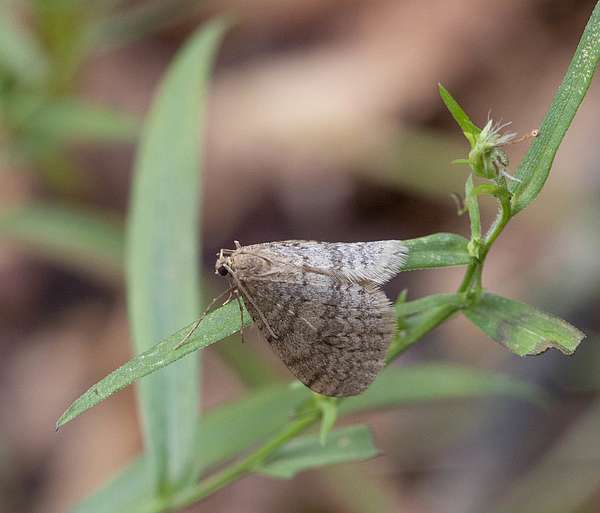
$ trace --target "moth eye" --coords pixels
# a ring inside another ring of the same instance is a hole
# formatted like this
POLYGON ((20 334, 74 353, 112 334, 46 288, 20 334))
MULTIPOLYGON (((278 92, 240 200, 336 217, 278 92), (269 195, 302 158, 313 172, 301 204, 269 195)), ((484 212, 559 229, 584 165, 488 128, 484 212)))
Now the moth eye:
POLYGON ((228 274, 228 270, 223 266, 220 266, 217 271, 221 276, 226 276, 228 274))

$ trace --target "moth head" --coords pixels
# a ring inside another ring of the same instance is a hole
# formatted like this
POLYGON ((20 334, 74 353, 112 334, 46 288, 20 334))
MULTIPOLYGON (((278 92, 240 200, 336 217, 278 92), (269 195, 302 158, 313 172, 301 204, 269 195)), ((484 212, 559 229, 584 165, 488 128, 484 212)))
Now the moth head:
POLYGON ((241 248, 234 250, 221 250, 217 259, 215 267, 215 273, 226 277, 229 273, 234 273, 242 278, 251 275, 258 275, 267 272, 271 269, 272 262, 266 257, 255 252, 247 251, 241 248))
POLYGON ((231 267, 230 268, 231 262, 231 257, 223 255, 225 250, 221 249, 218 256, 215 266, 215 274, 218 274, 222 276, 226 276, 229 274, 231 267))

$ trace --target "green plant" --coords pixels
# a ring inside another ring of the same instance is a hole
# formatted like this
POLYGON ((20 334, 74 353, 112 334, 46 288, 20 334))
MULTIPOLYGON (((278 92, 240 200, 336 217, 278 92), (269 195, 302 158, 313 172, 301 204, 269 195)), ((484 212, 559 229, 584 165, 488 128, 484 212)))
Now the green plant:
POLYGON ((52 2, 40 0, 5 0, 0 5, 0 143, 0 154, 6 162, 16 164, 16 168, 36 170, 47 188, 59 193, 77 191, 85 181, 85 174, 69 151, 74 143, 87 143, 128 142, 134 140, 138 130, 138 123, 134 116, 92 104, 77 94, 77 79, 82 65, 87 58, 107 48, 122 45, 166 24, 181 20, 195 7, 186 0, 167 0, 144 2, 138 6, 128 6, 124 3, 111 0, 101 0, 97 2, 81 2, 77 0, 63 0, 52 2))
MULTIPOLYGON (((201 499, 254 471, 285 479, 304 469, 371 456, 375 451, 367 429, 359 426, 331 432, 337 417, 358 411, 441 398, 501 394, 536 399, 536 391, 526 384, 501 376, 444 365, 424 365, 401 368, 388 367, 365 394, 340 401, 313 395, 305 387, 275 385, 260 390, 239 402, 221 407, 200 419, 197 412, 198 361, 192 358, 170 365, 187 355, 227 337, 240 329, 238 306, 230 303, 210 313, 184 346, 179 344, 189 331, 189 325, 167 336, 198 312, 198 275, 194 266, 197 247, 198 182, 194 171, 200 160, 194 143, 199 127, 196 114, 200 109, 212 58, 225 26, 223 22, 214 22, 193 38, 178 56, 166 78, 145 127, 139 152, 129 225, 128 287, 133 335, 138 355, 95 385, 73 403, 56 424, 58 428, 122 388, 151 373, 160 372, 141 382, 141 408, 146 446, 144 454, 104 489, 83 503, 75 511, 96 513, 117 511, 156 512, 177 509, 201 499), (321 421, 321 438, 299 434, 321 421), (226 464, 215 472, 214 466, 226 464)), ((437 234, 406 241, 410 251, 405 270, 425 269, 466 265, 464 279, 456 292, 407 301, 404 292, 396 302, 399 330, 389 349, 389 363, 451 316, 461 312, 487 334, 518 355, 536 354, 551 346, 571 354, 584 336, 577 329, 530 306, 485 292, 482 282, 484 264, 492 246, 512 218, 536 198, 547 178, 557 149, 588 88, 600 57, 600 5, 594 10, 568 70, 536 138, 513 178, 506 177, 507 162, 501 148, 511 137, 501 136, 491 122, 480 130, 441 85, 439 93, 471 145, 468 157, 460 161, 472 167, 465 186, 465 210, 469 215, 471 230, 470 240, 455 234, 437 234), (479 214, 479 196, 492 195, 498 202, 498 217, 484 234, 479 214), (474 175, 486 181, 476 186, 474 175)))

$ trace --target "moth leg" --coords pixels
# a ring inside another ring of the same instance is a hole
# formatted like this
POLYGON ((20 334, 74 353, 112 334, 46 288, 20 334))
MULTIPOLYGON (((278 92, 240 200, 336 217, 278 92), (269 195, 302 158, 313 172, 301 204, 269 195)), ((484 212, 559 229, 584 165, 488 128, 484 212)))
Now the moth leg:
POLYGON ((243 307, 239 291, 236 289, 235 291, 236 299, 238 303, 240 314, 240 330, 241 340, 243 344, 245 342, 244 333, 244 314, 243 307))
POLYGON ((225 294, 229 294, 226 300, 222 303, 221 307, 228 303, 231 300, 233 292, 237 289, 234 287, 230 287, 222 293, 217 296, 211 300, 209 304, 202 313, 198 320, 194 323, 188 332, 182 340, 175 346, 174 350, 178 350, 181 346, 185 345, 191 336, 197 329, 203 320, 212 308, 217 301, 222 298, 225 294))
POLYGON ((231 287, 229 290, 229 294, 225 301, 223 302, 221 306, 224 306, 228 304, 232 299, 235 292, 235 287, 231 287))
POLYGON ((248 301, 256 311, 264 325, 274 339, 278 340, 278 337, 273 330, 267 320, 265 316, 245 287, 240 281, 232 270, 227 266, 225 266, 230 273, 237 285, 237 287, 242 294, 248 301))

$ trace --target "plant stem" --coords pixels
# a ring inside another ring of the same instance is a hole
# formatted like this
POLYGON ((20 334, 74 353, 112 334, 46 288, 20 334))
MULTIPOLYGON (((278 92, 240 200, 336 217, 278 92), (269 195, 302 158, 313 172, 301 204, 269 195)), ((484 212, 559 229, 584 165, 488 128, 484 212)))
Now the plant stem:
POLYGON ((206 497, 256 469, 269 455, 292 439, 297 435, 315 423, 320 417, 319 412, 313 411, 302 417, 297 419, 261 447, 239 462, 230 466, 200 482, 196 487, 184 490, 180 493, 174 496, 169 505, 169 509, 179 509, 190 505, 206 497))
POLYGON ((474 259, 468 267, 462 282, 458 289, 458 293, 466 293, 471 290, 476 293, 480 293, 482 289, 482 275, 483 265, 488 254, 493 244, 499 236, 512 216, 510 200, 510 194, 505 188, 497 187, 495 195, 499 203, 499 207, 498 215, 486 234, 482 243, 478 259, 474 259))
POLYGON ((510 194, 505 189, 497 196, 500 206, 500 210, 496 219, 485 236, 484 247, 482 254, 482 261, 490 250, 491 246, 499 236, 510 219, 512 214, 510 200, 510 194))
POLYGON ((463 293, 467 292, 472 281, 473 277, 477 270, 480 264, 479 260, 474 259, 468 266, 463 279, 457 291, 459 293, 463 293))
POLYGON ((454 314, 461 309, 462 305, 453 304, 442 306, 437 308, 424 322, 420 324, 405 337, 398 337, 392 342, 393 346, 389 350, 385 361, 386 365, 390 363, 411 346, 454 314))

